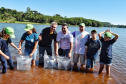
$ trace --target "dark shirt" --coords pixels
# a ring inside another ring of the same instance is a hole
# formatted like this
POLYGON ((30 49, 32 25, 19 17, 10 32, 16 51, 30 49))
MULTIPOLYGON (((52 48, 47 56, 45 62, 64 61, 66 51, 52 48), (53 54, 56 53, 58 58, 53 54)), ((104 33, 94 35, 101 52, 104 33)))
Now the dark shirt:
MULTIPOLYGON (((10 56, 10 51, 9 50, 7 41, 6 41, 1 38, 0 39, 0 50, 5 54, 9 56, 10 56)), ((8 41, 9 43, 9 40, 8 41)))
POLYGON ((102 44, 101 52, 100 55, 100 59, 103 59, 112 58, 112 46, 115 41, 115 39, 114 38, 108 41, 104 41, 104 40, 103 36, 100 40, 102 44))
POLYGON ((92 40, 92 38, 88 40, 85 45, 88 47, 87 54, 87 58, 90 59, 96 59, 94 56, 96 55, 100 47, 100 41, 98 40, 92 40))
POLYGON ((6 42, 8 46, 8 43, 11 43, 12 42, 11 38, 8 38, 6 42))
POLYGON ((51 47, 52 40, 54 39, 55 42, 56 40, 57 32, 55 30, 52 35, 51 33, 50 35, 50 27, 46 27, 48 28, 43 29, 41 33, 39 34, 42 35, 42 39, 43 40, 39 41, 39 46, 44 47, 51 47))
POLYGON ((25 40, 25 48, 28 48, 33 49, 35 44, 35 43, 33 42, 38 41, 38 35, 35 33, 30 34, 32 35, 27 34, 27 32, 26 32, 22 35, 21 40, 25 40))

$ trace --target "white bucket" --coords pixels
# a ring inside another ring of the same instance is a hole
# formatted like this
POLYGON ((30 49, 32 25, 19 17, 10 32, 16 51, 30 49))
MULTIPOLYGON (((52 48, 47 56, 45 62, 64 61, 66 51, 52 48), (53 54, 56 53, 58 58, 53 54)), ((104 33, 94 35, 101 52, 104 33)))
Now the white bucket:
POLYGON ((49 56, 45 55, 44 58, 44 68, 49 69, 57 68, 56 67, 56 58, 53 56, 49 56))
POLYGON ((18 57, 17 58, 17 70, 29 70, 31 67, 31 62, 32 58, 30 58, 27 56, 20 56, 18 57))
POLYGON ((71 59, 67 57, 59 57, 57 58, 58 64, 58 69, 63 69, 68 70, 71 66, 71 59))

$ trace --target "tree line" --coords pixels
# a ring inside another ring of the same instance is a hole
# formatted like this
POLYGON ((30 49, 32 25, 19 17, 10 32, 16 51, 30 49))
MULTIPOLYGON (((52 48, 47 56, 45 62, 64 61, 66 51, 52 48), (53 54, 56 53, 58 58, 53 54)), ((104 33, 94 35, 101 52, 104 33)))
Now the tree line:
MULTIPOLYGON (((25 12, 20 12, 16 10, 8 9, 7 9, 3 7, 1 7, 0 10, 0 21, 7 21, 9 23, 15 23, 15 21, 27 22, 42 23, 50 23, 54 21, 58 23, 60 25, 63 23, 68 23, 70 25, 78 25, 83 22, 83 24, 84 22, 86 26, 99 27, 110 27, 110 24, 112 28, 112 25, 110 23, 106 22, 102 22, 90 19, 88 19, 81 17, 75 17, 67 18, 66 16, 64 17, 60 16, 62 15, 56 14, 53 16, 46 15, 42 14, 37 11, 29 9, 31 8, 29 7, 28 6, 25 12)), ((126 27, 126 26, 120 26, 122 27, 126 27)), ((114 25, 113 27, 115 27, 114 25)))

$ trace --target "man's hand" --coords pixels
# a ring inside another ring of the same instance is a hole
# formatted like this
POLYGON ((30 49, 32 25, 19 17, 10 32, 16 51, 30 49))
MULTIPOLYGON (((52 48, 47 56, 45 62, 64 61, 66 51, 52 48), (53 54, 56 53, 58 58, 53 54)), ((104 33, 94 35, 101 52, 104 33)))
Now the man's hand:
POLYGON ((70 54, 69 52, 68 57, 71 58, 71 53, 70 54))
POLYGON ((58 56, 58 52, 57 53, 56 51, 55 56, 58 56))

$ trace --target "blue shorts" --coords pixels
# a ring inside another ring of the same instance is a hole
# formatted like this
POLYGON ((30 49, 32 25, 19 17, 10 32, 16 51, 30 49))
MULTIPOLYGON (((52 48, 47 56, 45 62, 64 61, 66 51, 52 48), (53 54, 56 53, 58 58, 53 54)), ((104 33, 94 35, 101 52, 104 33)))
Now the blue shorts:
MULTIPOLYGON (((29 56, 33 49, 26 49, 26 47, 24 52, 25 56, 29 56)), ((37 48, 32 56, 32 59, 35 60, 37 55, 37 48)))

